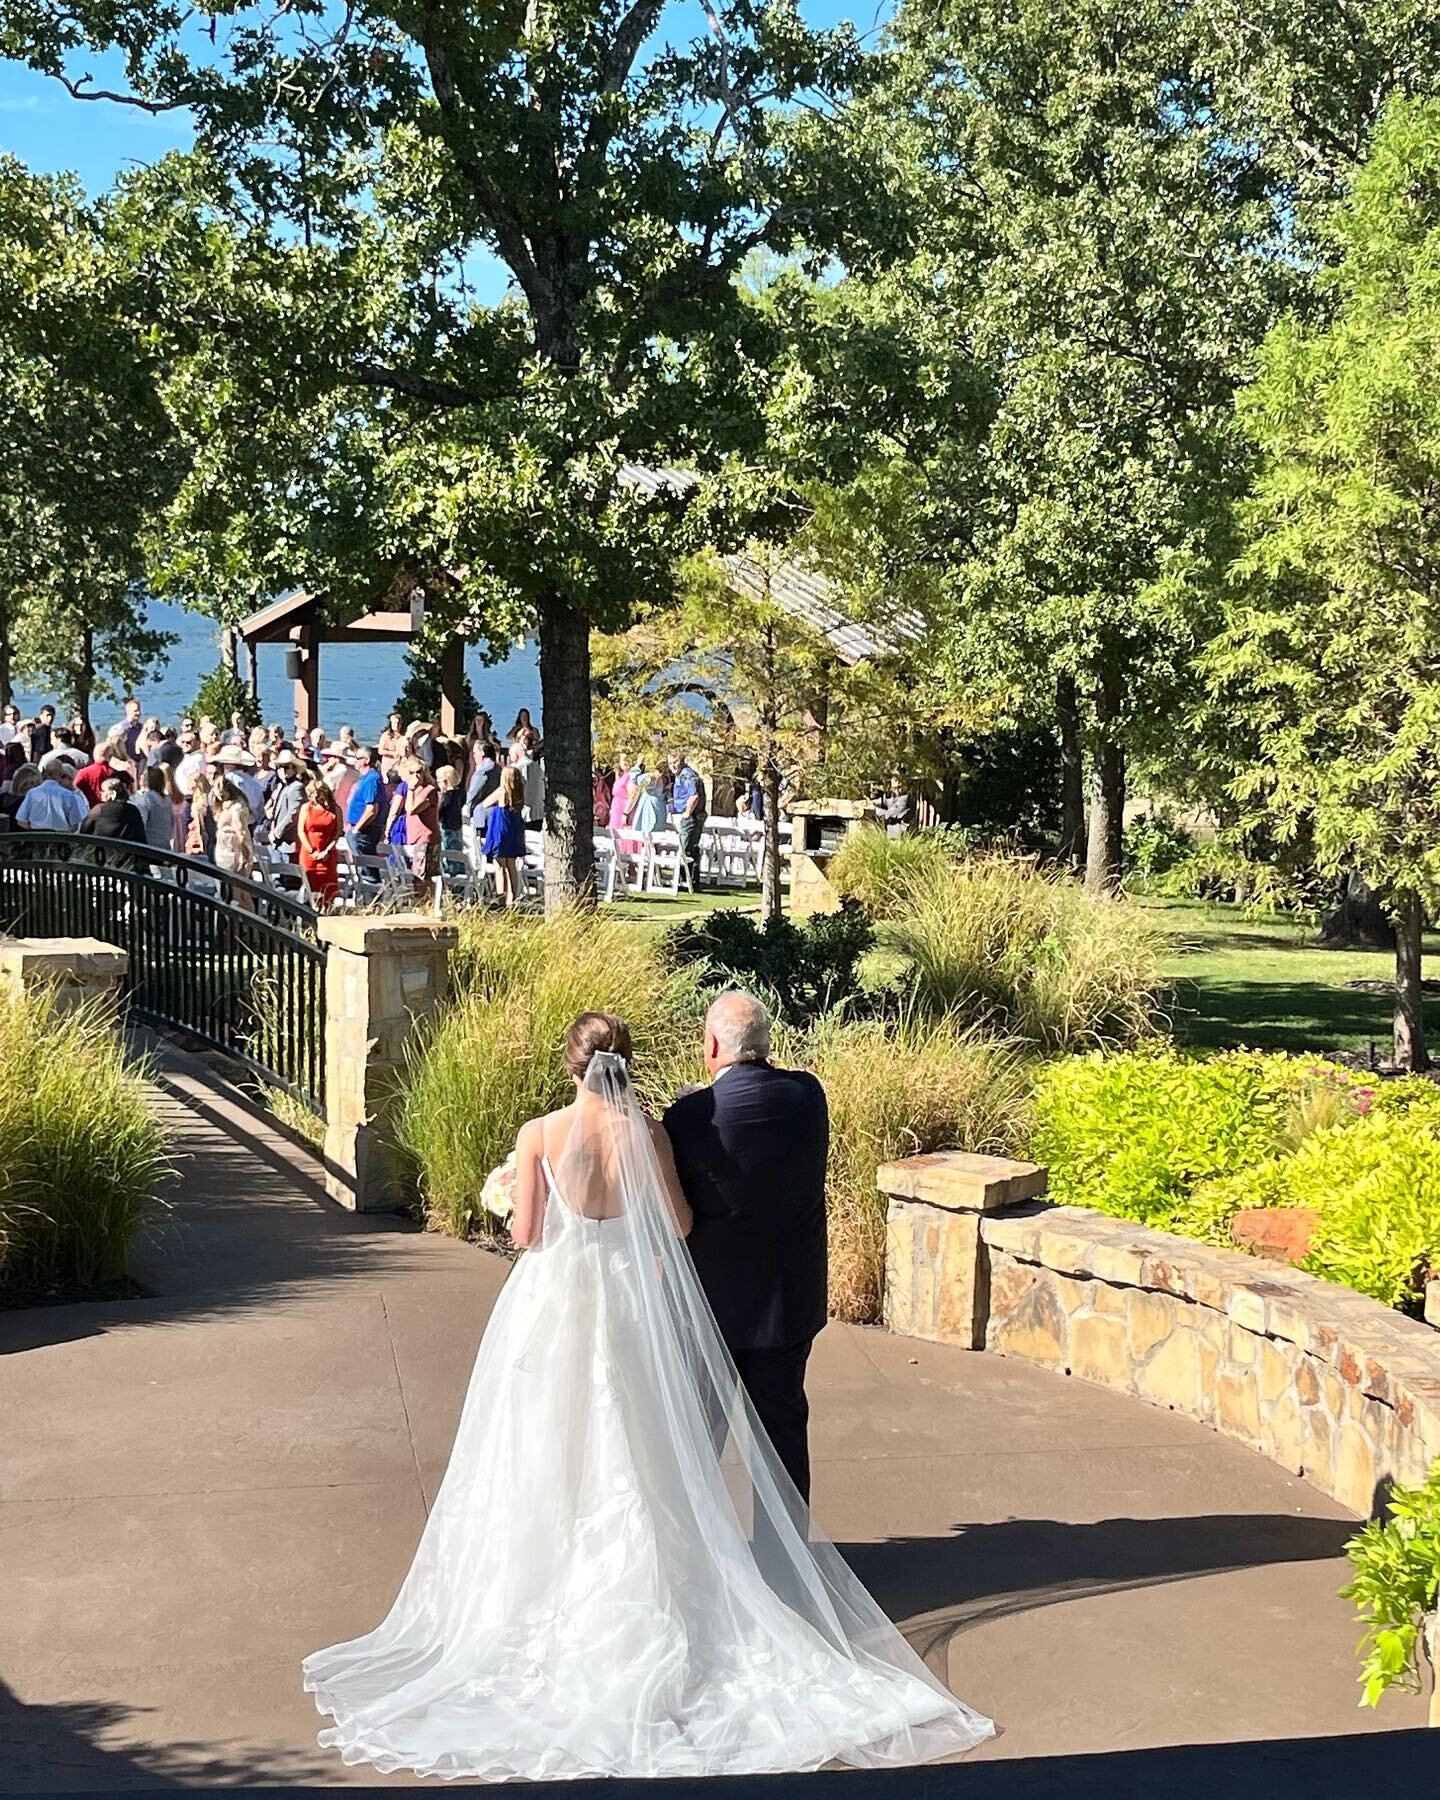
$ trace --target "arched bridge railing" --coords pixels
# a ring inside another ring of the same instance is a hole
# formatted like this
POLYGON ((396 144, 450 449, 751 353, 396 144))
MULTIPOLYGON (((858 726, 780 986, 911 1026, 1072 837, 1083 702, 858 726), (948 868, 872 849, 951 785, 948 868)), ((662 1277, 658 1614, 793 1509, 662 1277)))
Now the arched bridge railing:
POLYGON ((179 1030, 225 1053, 318 1112, 323 1110, 325 991, 325 956, 315 937, 315 916, 309 907, 266 887, 173 852, 60 833, 15 831, 0 834, 0 933, 19 936, 93 936, 128 952, 127 998, 133 1012, 150 1023, 179 1030))

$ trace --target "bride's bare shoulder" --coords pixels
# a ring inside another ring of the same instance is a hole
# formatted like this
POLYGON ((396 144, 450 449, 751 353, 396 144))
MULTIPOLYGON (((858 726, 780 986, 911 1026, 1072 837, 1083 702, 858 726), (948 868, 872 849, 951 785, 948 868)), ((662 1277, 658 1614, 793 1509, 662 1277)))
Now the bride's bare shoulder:
POLYGON ((516 1139, 517 1153, 541 1154, 548 1145, 561 1143, 572 1121, 575 1110, 573 1104, 529 1120, 521 1126, 516 1139))

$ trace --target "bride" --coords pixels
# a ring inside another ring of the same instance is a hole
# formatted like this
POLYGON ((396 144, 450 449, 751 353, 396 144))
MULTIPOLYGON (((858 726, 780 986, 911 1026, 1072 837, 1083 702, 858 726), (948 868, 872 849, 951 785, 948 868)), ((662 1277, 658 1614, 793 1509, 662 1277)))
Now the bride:
POLYGON ((585 1014, 572 1028, 565 1053, 575 1102, 522 1128, 517 1145, 516 1241, 531 1246, 503 1288, 478 1353, 450 1462, 409 1572, 387 1618, 369 1634, 305 1658, 304 1684, 333 1723, 318 1739, 353 1764, 480 1780, 743 1774, 811 1770, 834 1760, 865 1767, 923 1762, 971 1748, 995 1730, 931 1675, 813 1522, 756 1422, 682 1244, 691 1223, 664 1131, 641 1113, 631 1082, 629 1030, 613 1015, 585 1014))

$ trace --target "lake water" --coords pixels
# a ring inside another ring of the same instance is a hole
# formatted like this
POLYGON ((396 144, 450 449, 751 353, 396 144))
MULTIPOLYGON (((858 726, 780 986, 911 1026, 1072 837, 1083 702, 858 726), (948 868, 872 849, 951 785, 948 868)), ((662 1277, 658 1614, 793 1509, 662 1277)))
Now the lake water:
MULTIPOLYGON (((321 653, 320 723, 331 737, 338 737, 341 725, 352 724, 361 740, 374 742, 407 675, 403 645, 323 645, 321 653)), ((216 666, 220 657, 218 628, 203 616, 154 600, 148 608, 151 626, 178 635, 167 668, 138 694, 145 712, 173 725, 189 711, 202 678, 216 666)), ((485 666, 476 647, 467 647, 466 670, 480 705, 490 712, 499 731, 508 732, 520 706, 540 721, 540 693, 536 649, 532 640, 500 664, 485 666)), ((285 645, 261 645, 257 656, 263 719, 293 729, 293 684, 284 677, 285 645)), ((100 699, 92 704, 92 721, 99 732, 120 716, 119 702, 100 699)), ((15 698, 26 718, 53 695, 21 690, 15 698)))

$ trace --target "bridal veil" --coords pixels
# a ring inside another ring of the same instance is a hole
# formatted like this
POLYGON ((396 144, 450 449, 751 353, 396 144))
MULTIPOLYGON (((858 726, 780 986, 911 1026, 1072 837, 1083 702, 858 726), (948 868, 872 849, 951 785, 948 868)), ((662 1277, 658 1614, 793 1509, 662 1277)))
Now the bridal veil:
POLYGON ((835 1760, 861 1766, 919 1763, 966 1750, 994 1731, 929 1672, 809 1517, 741 1390, 675 1223, 650 1132, 621 1057, 604 1051, 591 1058, 562 1154, 544 1167, 548 1190, 540 1246, 525 1254, 501 1293, 478 1354, 450 1461, 409 1573, 387 1618, 369 1634, 305 1658, 304 1683, 333 1724, 319 1738, 349 1761, 452 1778, 491 1779, 738 1774, 812 1769, 835 1760))

